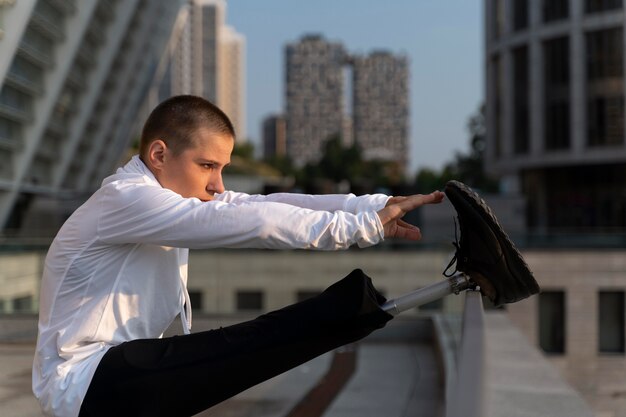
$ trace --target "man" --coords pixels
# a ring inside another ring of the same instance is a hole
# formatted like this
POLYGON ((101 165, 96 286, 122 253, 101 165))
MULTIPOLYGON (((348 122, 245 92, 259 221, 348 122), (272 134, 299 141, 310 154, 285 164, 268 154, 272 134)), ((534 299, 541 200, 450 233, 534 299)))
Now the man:
POLYGON ((199 412, 251 386, 343 344, 358 340, 386 323, 392 317, 378 308, 385 299, 374 289, 369 278, 358 269, 315 298, 260 317, 249 322, 213 331, 190 334, 191 308, 186 287, 188 248, 290 248, 334 250, 374 245, 387 238, 421 239, 420 230, 400 220, 403 214, 422 205, 442 202, 442 192, 404 197, 336 195, 318 196, 289 194, 251 195, 225 191, 221 171, 229 164, 236 134, 223 111, 197 96, 177 96, 159 104, 149 116, 142 133, 139 155, 102 182, 102 187, 68 219, 53 242, 46 257, 40 299, 39 335, 33 369, 33 390, 47 416, 156 415, 187 416, 199 412), (182 319, 185 336, 160 338, 178 313, 182 319))

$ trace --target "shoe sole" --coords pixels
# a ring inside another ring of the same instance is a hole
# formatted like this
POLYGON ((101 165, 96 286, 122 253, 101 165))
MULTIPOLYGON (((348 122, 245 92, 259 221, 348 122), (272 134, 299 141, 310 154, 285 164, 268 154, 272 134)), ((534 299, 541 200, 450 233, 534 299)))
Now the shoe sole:
MULTIPOLYGON (((496 277, 486 277, 483 272, 477 281, 488 280, 497 293, 496 297, 490 297, 496 305, 518 301, 540 292, 540 288, 533 276, 531 271, 521 254, 499 223, 494 213, 482 198, 468 186, 458 181, 452 180, 447 183, 445 189, 446 194, 456 208, 456 204, 464 204, 472 212, 477 215, 484 221, 499 243, 509 274, 517 281, 504 288, 503 281, 495 282, 496 277), (502 288, 506 290, 507 295, 503 294, 502 288)), ((467 214, 464 210, 457 210, 458 213, 467 214)))

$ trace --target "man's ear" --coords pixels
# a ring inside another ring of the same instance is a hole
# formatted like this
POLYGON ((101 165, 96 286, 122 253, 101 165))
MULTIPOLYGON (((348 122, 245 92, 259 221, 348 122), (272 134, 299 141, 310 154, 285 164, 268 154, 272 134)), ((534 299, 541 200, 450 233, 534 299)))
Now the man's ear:
POLYGON ((147 154, 148 161, 151 166, 159 171, 162 167, 166 156, 167 144, 163 140, 157 139, 150 143, 147 154))

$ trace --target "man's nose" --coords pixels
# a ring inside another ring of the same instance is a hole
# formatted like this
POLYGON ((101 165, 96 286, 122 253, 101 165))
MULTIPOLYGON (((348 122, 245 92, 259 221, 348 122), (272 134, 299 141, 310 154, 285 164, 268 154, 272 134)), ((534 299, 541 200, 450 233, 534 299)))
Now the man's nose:
POLYGON ((211 177, 209 184, 207 185, 207 189, 219 193, 223 193, 225 190, 221 173, 215 175, 211 177))

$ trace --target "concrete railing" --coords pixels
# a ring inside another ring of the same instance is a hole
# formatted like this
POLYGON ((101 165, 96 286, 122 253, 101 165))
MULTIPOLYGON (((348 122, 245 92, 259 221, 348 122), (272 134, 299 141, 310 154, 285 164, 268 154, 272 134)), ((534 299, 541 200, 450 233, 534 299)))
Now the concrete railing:
POLYGON ((468 291, 464 293, 465 303, 462 316, 442 315, 433 319, 442 360, 445 383, 445 417, 512 417, 549 415, 555 417, 592 417, 594 413, 581 395, 571 387, 560 373, 536 347, 532 346, 519 329, 514 326, 505 311, 484 311, 480 292, 468 291))
POLYGON ((454 382, 447 385, 446 389, 452 392, 446 392, 446 417, 481 417, 485 415, 487 385, 486 380, 486 339, 484 310, 480 291, 470 291, 465 292, 465 302, 462 325, 462 334, 457 354, 456 377, 454 382))

